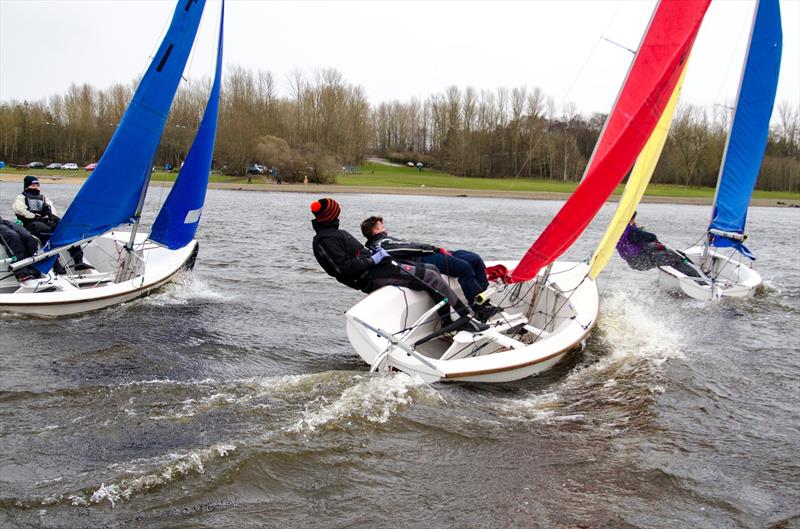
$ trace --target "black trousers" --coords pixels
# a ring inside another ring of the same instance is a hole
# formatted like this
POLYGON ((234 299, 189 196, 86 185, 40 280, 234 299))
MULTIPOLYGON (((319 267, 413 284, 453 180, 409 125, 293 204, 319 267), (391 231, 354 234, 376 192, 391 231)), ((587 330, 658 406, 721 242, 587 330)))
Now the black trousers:
POLYGON ((397 266, 388 263, 379 265, 370 270, 366 278, 367 282, 363 292, 369 293, 384 286, 397 286, 404 287, 414 290, 426 290, 437 302, 446 297, 450 306, 461 316, 468 314, 468 308, 444 279, 435 266, 421 263, 407 264, 398 264, 404 269, 400 270, 397 266))
POLYGON ((627 260, 628 264, 635 270, 647 270, 661 266, 669 266, 688 276, 695 277, 701 277, 696 269, 685 262, 685 258, 676 252, 667 248, 659 249, 648 244, 641 253, 627 260))
POLYGON ((12 255, 16 256, 18 261, 31 256, 38 250, 38 241, 30 232, 21 226, 5 220, 0 219, 0 236, 12 255))
MULTIPOLYGON (((24 227, 38 238, 43 245, 47 243, 58 225, 60 218, 52 216, 48 218, 29 220, 23 220, 24 227)), ((83 263, 83 254, 82 249, 78 246, 74 246, 68 250, 75 264, 83 263)))

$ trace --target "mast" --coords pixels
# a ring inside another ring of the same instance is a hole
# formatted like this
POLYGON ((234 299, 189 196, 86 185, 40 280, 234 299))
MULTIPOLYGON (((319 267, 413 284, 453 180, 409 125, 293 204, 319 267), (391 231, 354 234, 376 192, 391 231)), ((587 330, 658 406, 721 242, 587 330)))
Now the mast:
POLYGON ((153 157, 150 162, 144 181, 137 206, 133 217, 134 221, 131 230, 129 241, 124 247, 126 251, 125 257, 122 261, 116 277, 116 282, 124 281, 132 277, 136 267, 131 267, 131 263, 135 256, 134 245, 139 226, 141 219, 141 215, 152 174, 152 169, 153 157))
POLYGON ((131 231, 131 235, 127 247, 126 247, 130 253, 133 249, 133 247, 140 222, 144 204, 150 181, 152 177, 152 167, 153 160, 151 160, 143 185, 135 212, 133 217, 134 221, 131 231))
POLYGON ((714 236, 709 232, 712 223, 716 214, 717 204, 721 184, 736 118, 743 85, 749 57, 751 50, 754 31, 761 0, 756 0, 752 17, 747 49, 742 65, 738 87, 731 120, 730 129, 726 139, 725 145, 718 174, 712 206, 711 217, 703 245, 703 251, 701 261, 701 268, 706 271, 710 247, 714 236))
POLYGON ((779 0, 759 0, 756 5, 730 130, 725 147, 715 192, 712 214, 704 244, 704 257, 708 257, 710 246, 721 248, 731 247, 752 260, 756 257, 742 244, 746 238, 744 233, 749 205, 761 167, 768 141, 769 127, 776 95, 782 51, 782 33, 779 0))
MULTIPOLYGON (((640 49, 645 38, 649 31, 654 19, 655 15, 659 8, 663 0, 659 0, 655 8, 652 13, 647 25, 640 39, 640 41, 635 51, 624 47, 625 50, 632 52, 634 56, 629 66, 622 84, 621 84, 611 108, 613 110, 617 104, 627 83, 640 49)), ((588 173, 597 152, 600 146, 612 116, 612 112, 609 112, 597 141, 594 146, 581 179, 581 183, 588 173)), ((619 44, 608 41, 619 46, 619 44)))

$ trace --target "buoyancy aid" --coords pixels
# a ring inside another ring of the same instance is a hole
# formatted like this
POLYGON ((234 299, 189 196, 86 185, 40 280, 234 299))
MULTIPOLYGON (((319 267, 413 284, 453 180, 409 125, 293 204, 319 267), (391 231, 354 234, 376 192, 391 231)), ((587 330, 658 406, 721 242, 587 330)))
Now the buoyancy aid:
POLYGON ((22 193, 25 198, 26 208, 32 213, 43 216, 49 216, 51 213, 51 207, 47 204, 45 196, 39 192, 33 192, 29 190, 26 190, 22 193))

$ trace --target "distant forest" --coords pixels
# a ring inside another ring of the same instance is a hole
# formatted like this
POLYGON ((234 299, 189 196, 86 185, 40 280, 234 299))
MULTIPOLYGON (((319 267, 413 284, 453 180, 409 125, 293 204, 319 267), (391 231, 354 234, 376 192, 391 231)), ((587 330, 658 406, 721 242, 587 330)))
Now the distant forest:
MULTIPOLYGON (((288 76, 288 96, 277 96, 274 74, 262 71, 254 73, 236 66, 227 69, 224 82, 214 163, 215 170, 242 176, 253 162, 278 168, 285 181, 300 181, 307 175, 312 182, 332 182, 343 165, 356 166, 370 153, 401 162, 417 162, 458 175, 497 178, 517 176, 572 181, 581 177, 606 118, 605 114, 579 115, 571 103, 557 109, 554 99, 537 88, 499 88, 493 92, 453 87, 422 100, 394 101, 371 106, 362 87, 350 85, 337 70, 327 69, 308 75, 296 70, 288 76)), ((118 84, 102 91, 86 84, 71 86, 66 93, 42 101, 0 102, 0 159, 16 165, 32 161, 96 163, 120 121, 135 86, 118 84)), ((731 117, 731 109, 720 105, 711 109, 682 104, 677 111, 663 155, 653 177, 653 182, 697 186, 715 186, 731 117)), ((800 110, 797 103, 779 102, 757 188, 767 190, 800 191, 800 110)), ((184 84, 177 93, 155 162, 177 166, 188 151, 205 106, 211 80, 184 84)))

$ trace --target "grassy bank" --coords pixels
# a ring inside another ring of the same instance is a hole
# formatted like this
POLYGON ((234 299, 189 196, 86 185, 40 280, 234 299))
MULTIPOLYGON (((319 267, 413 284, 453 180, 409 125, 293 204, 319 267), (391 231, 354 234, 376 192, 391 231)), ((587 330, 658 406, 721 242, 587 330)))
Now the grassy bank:
MULTIPOLYGON (((425 169, 421 172, 414 168, 406 167, 394 167, 371 163, 366 163, 361 166, 361 172, 352 174, 341 175, 337 176, 337 183, 342 185, 357 186, 412 187, 426 187, 459 189, 572 193, 578 183, 539 179, 523 178, 494 179, 456 176, 446 173, 429 169, 425 169)), ((714 188, 693 187, 665 184, 649 184, 645 196, 669 197, 714 198, 714 188)), ((755 190, 753 198, 778 199, 800 199, 800 193, 765 191, 755 190)), ((619 185, 613 194, 621 194, 625 186, 619 185)))
MULTIPOLYGON (((336 183, 343 186, 397 188, 430 188, 437 189, 513 192, 560 193, 571 193, 576 187, 578 183, 526 178, 516 178, 494 179, 456 176, 446 173, 425 168, 421 173, 416 168, 387 166, 382 164, 366 163, 361 166, 359 172, 337 176, 336 183)), ((711 199, 714 195, 714 188, 692 187, 664 184, 650 184, 647 189, 645 196, 656 197, 697 198, 711 199)), ((90 173, 81 169, 76 171, 19 169, 4 167, 1 172, 8 174, 18 174, 21 180, 23 175, 30 174, 51 178, 80 179, 86 178, 90 173)), ((780 192, 755 190, 753 197, 759 199, 780 200, 784 199, 800 200, 800 192, 780 192)), ((210 182, 228 184, 247 184, 247 177, 237 177, 213 173, 210 182)), ((174 181, 178 173, 157 171, 152 174, 152 181, 168 182, 174 181)), ((273 184, 273 179, 254 174, 251 178, 254 184, 273 184)), ((620 185, 615 189, 615 194, 621 194, 624 186, 620 185)))

